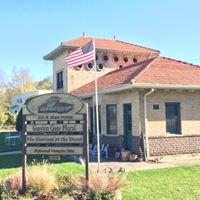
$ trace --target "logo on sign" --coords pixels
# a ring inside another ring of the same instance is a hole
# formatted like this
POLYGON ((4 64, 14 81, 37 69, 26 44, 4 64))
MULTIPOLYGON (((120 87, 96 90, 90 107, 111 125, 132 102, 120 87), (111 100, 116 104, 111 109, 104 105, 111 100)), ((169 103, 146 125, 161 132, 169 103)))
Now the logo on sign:
POLYGON ((66 113, 73 109, 73 105, 71 104, 66 103, 62 102, 61 98, 53 96, 48 99, 47 98, 47 102, 43 104, 39 107, 39 113, 66 113))
POLYGON ((39 115, 46 114, 56 115, 63 114, 70 116, 72 116, 76 114, 81 112, 84 106, 83 102, 77 97, 70 94, 62 93, 52 93, 50 94, 40 95, 32 98, 27 101, 26 103, 26 107, 28 112, 27 114, 39 115))

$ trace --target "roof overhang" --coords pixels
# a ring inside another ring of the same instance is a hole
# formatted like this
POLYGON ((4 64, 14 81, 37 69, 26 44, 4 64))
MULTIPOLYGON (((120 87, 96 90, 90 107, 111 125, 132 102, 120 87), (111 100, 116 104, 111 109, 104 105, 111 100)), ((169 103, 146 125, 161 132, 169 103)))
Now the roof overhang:
MULTIPOLYGON (((43 57, 44 60, 52 60, 59 55, 65 51, 65 50, 70 49, 74 50, 80 47, 81 46, 73 46, 67 45, 63 43, 62 42, 59 46, 48 54, 44 56, 43 57)), ((114 49, 104 48, 96 48, 96 50, 101 51, 118 52, 134 53, 143 54, 147 54, 147 52, 139 51, 135 52, 137 51, 127 50, 114 49)), ((156 52, 148 53, 151 54, 159 54, 160 52, 158 51, 156 52)))
MULTIPOLYGON (((101 90, 98 91, 98 94, 107 94, 119 92, 134 89, 158 89, 175 90, 199 90, 200 92, 200 85, 183 85, 161 84, 153 84, 139 83, 135 83, 133 84, 125 84, 122 86, 118 86, 101 90)), ((83 98, 86 98, 94 96, 94 92, 89 92, 91 93, 84 94, 79 96, 83 98)))

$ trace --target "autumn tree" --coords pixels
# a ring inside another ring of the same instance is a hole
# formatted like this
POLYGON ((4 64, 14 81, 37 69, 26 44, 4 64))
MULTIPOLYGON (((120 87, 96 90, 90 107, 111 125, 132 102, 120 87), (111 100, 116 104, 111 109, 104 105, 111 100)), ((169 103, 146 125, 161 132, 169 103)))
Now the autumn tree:
POLYGON ((25 69, 21 69, 19 70, 13 69, 12 74, 11 80, 9 84, 9 87, 15 91, 17 93, 22 93, 32 91, 36 89, 37 85, 36 81, 34 81, 31 77, 29 70, 25 69))
POLYGON ((39 81, 37 85, 37 89, 41 89, 52 90, 53 86, 52 80, 51 77, 47 77, 47 78, 42 79, 44 80, 39 81))
POLYGON ((12 96, 18 94, 35 90, 37 85, 37 82, 33 80, 28 70, 26 69, 21 69, 19 70, 13 69, 10 81, 7 81, 9 82, 5 84, 1 83, 0 86, 0 126, 7 125, 14 125, 16 120, 16 116, 9 112, 9 110, 11 106, 11 100, 12 96))

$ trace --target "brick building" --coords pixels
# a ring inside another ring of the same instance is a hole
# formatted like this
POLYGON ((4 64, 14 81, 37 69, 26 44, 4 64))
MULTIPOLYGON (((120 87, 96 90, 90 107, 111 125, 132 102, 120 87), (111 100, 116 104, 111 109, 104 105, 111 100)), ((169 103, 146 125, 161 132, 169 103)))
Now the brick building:
MULTIPOLYGON (((100 121, 101 143, 108 143, 112 146, 128 149, 135 153, 139 153, 140 139, 143 138, 146 156, 168 155, 194 153, 200 153, 200 67, 192 64, 173 59, 160 56, 160 51, 125 42, 114 39, 102 39, 96 38, 96 56, 98 71, 99 107, 100 121)), ((66 55, 78 47, 82 46, 91 40, 92 38, 84 36, 76 39, 61 43, 61 45, 44 57, 44 59, 53 61, 53 70, 54 92, 68 92, 80 96, 84 101, 89 103, 90 137, 94 140, 95 129, 94 88, 94 74, 95 72, 91 63, 84 66, 78 66, 72 69, 67 67, 64 59, 66 55)))

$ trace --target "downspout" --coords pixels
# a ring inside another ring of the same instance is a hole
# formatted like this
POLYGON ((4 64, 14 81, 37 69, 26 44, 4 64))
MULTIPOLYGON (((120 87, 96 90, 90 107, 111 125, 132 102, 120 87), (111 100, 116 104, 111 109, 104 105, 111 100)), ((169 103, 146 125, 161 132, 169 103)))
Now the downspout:
POLYGON ((144 120, 145 134, 145 141, 147 142, 144 142, 144 152, 145 160, 146 162, 149 158, 149 150, 148 135, 148 125, 147 110, 147 96, 148 96, 154 92, 155 90, 154 88, 150 88, 152 89, 144 95, 144 114, 145 122, 144 120))

